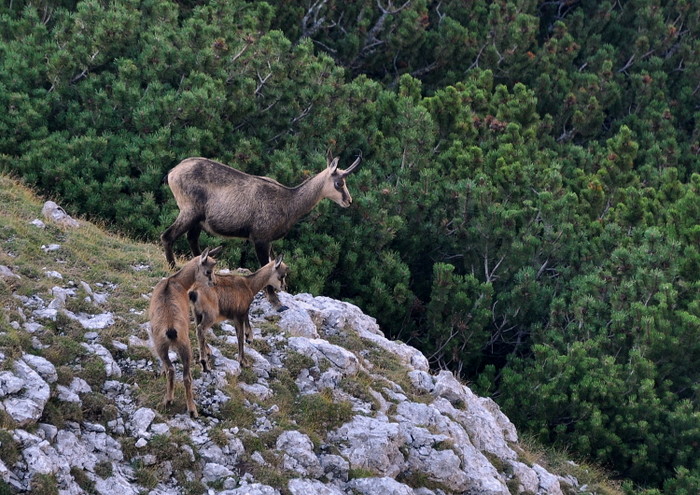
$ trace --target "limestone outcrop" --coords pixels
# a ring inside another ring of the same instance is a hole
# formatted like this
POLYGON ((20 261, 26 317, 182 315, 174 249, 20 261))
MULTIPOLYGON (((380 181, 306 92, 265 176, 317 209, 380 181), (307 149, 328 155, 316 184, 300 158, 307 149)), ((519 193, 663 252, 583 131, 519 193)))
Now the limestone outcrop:
MULTIPOLYGON (((491 399, 478 397, 449 371, 431 372, 426 357, 411 346, 385 338, 375 320, 352 304, 307 294, 279 294, 287 310, 278 314, 260 294, 250 309, 256 339, 250 347, 251 369, 241 370, 235 356, 235 330, 225 322, 209 339, 215 360, 214 369, 195 378, 196 400, 203 416, 193 421, 184 410, 171 411, 144 402, 138 377, 150 376, 157 382, 158 363, 147 355, 147 324, 140 320, 129 337, 112 339, 108 330, 123 317, 99 310, 109 299, 110 288, 103 288, 93 314, 76 315, 66 311, 65 300, 75 296, 74 288, 61 286, 61 277, 52 276, 59 284, 50 293, 16 297, 24 307, 25 319, 9 322, 18 331, 37 336, 62 315, 82 325, 81 351, 102 363, 103 379, 97 382, 76 376, 60 381, 55 365, 42 356, 44 349, 37 338, 34 350, 25 350, 20 356, 0 353, 0 406, 9 426, 0 443, 3 452, 16 452, 0 461, 0 478, 17 493, 28 493, 38 476, 52 476, 61 495, 92 493, 129 495, 138 493, 165 494, 184 493, 183 481, 207 494, 354 494, 439 495, 472 493, 499 495, 524 494, 559 495, 576 480, 564 479, 519 459, 517 430, 491 399), (301 400, 322 396, 331 409, 337 406, 340 411, 323 431, 303 425, 306 419, 295 409, 301 400), (50 409, 89 409, 96 394, 109 404, 94 419, 68 420, 52 425, 50 409), (294 402, 287 417, 280 401, 280 377, 286 377, 286 392, 294 402), (236 425, 229 415, 234 409, 248 416, 245 425, 236 425)), ((80 370, 81 362, 71 362, 68 366, 80 370)))

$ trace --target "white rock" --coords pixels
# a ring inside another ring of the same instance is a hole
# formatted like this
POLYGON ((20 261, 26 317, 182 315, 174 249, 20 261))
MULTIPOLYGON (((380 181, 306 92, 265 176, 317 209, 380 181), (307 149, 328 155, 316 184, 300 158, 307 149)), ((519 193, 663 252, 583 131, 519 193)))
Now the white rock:
POLYGON ((512 461, 508 464, 512 467, 513 477, 518 481, 518 493, 539 493, 539 477, 536 471, 524 464, 518 461, 512 461))
POLYGON ((460 457, 452 450, 448 448, 438 450, 434 447, 450 438, 445 435, 433 435, 426 429, 413 426, 406 428, 405 433, 411 440, 410 447, 407 448, 407 466, 410 471, 425 473, 430 479, 443 485, 458 493, 468 491, 471 487, 469 478, 466 473, 462 471, 462 463, 460 457))
POLYGON ((101 358, 105 365, 105 370, 108 377, 121 377, 122 373, 120 368, 109 351, 103 345, 96 343, 89 344, 87 343, 82 343, 83 348, 84 347, 101 358))
POLYGON ((93 390, 88 383, 83 379, 78 377, 74 377, 70 385, 70 390, 77 394, 89 393, 93 390))
POLYGON ((24 354, 22 358, 33 369, 48 383, 54 383, 58 380, 57 372, 54 365, 46 359, 40 356, 29 354, 24 354))
POLYGON ((412 370, 407 375, 412 384, 419 392, 424 393, 429 393, 433 391, 434 387, 434 381, 432 376, 428 373, 424 371, 420 370, 412 370))
POLYGON ((289 492, 293 495, 345 495, 345 492, 334 486, 325 484, 315 480, 303 479, 296 478, 289 481, 288 486, 289 492))
POLYGON ((404 456, 400 449, 406 442, 397 423, 392 423, 385 420, 357 415, 350 421, 328 435, 328 442, 338 446, 340 453, 349 461, 351 468, 359 468, 368 469, 386 476, 394 477, 403 471, 405 464, 404 456))
POLYGON ((214 366, 216 369, 220 369, 233 376, 239 376, 241 373, 241 367, 239 362, 233 359, 231 359, 223 355, 217 347, 210 345, 211 352, 214 359, 214 366))
POLYGON ((169 433, 170 432, 170 428, 168 424, 166 423, 158 423, 156 424, 152 424, 151 427, 151 432, 155 435, 165 435, 169 433))
POLYGON ((147 431, 156 416, 156 412, 149 408, 142 407, 135 411, 131 419, 131 429, 135 434, 137 436, 142 437, 147 435, 147 431))
POLYGON ((412 488, 396 481, 389 477, 375 477, 373 478, 360 478, 351 480, 348 485, 351 489, 363 495, 415 495, 412 488))
POLYGON ((37 431, 38 436, 50 442, 54 442, 56 437, 58 433, 58 428, 53 425, 48 424, 44 423, 39 423, 37 431))
POLYGON ((279 296, 282 304, 288 306, 288 310, 278 313, 280 318, 276 323, 282 330, 292 336, 312 338, 319 338, 319 334, 317 328, 308 311, 303 305, 298 304, 293 297, 286 293, 280 291, 279 296))
POLYGON ((55 450, 60 453, 60 459, 56 459, 57 463, 61 462, 67 464, 71 467, 76 467, 83 470, 87 470, 93 472, 94 468, 98 461, 97 457, 93 453, 94 448, 85 443, 73 433, 65 430, 59 430, 57 436, 55 450))
POLYGON ((66 213, 65 210, 53 201, 46 201, 42 209, 42 214, 44 217, 49 219, 64 227, 79 227, 79 222, 75 220, 66 213))
POLYGON ((488 452, 504 460, 511 460, 517 458, 517 454, 512 449, 508 443, 512 441, 509 437, 510 429, 505 429, 502 423, 495 419, 489 410, 483 407, 481 401, 475 396, 469 399, 467 410, 456 408, 446 400, 438 398, 433 403, 434 407, 444 414, 450 417, 463 426, 468 434, 472 444, 479 450, 488 452))
POLYGON ((284 431, 278 438, 276 444, 276 449, 282 452, 283 462, 284 469, 296 472, 306 477, 319 478, 323 473, 323 469, 318 458, 313 450, 313 444, 308 436, 298 431, 284 431))
MULTIPOLYGON (((28 472, 44 474, 56 473, 60 469, 56 462, 56 452, 47 441, 35 437, 38 441, 30 444, 23 449, 22 454, 23 458, 27 465, 28 472)), ((31 441, 29 438, 25 437, 23 444, 26 444, 31 441)))
POLYGON ((125 466, 114 466, 113 475, 104 480, 96 476, 95 485, 96 491, 101 495, 139 495, 141 491, 140 487, 131 483, 129 480, 134 478, 133 470, 125 466))
POLYGON ((41 416, 43 412, 43 408, 44 407, 29 399, 17 398, 13 397, 3 401, 2 407, 9 416, 21 426, 25 426, 38 420, 41 416))
POLYGON ((69 402, 80 403, 81 401, 80 397, 75 393, 67 387, 59 384, 56 388, 58 393, 58 399, 62 401, 69 402))
POLYGON ((210 462, 205 464, 203 471, 203 478, 205 482, 210 483, 218 480, 224 478, 232 477, 235 473, 228 468, 220 464, 210 462))
POLYGON ((539 478, 539 489, 537 493, 545 495, 562 495, 561 487, 558 478, 544 469, 541 465, 534 464, 533 469, 537 474, 539 478))
POLYGON ((10 268, 4 265, 0 265, 0 277, 5 278, 7 278, 20 279, 21 277, 13 272, 10 268))
POLYGON ((350 465, 344 458, 338 455, 331 454, 319 455, 320 462, 324 472, 325 478, 330 481, 338 480, 345 483, 348 479, 350 465))
POLYGON ((263 485, 259 483, 252 483, 248 484, 245 484, 237 488, 230 490, 226 490, 218 492, 217 495, 280 495, 280 492, 276 489, 272 487, 267 485, 263 485))
MULTIPOLYGON (((14 364, 15 376, 23 382, 22 388, 13 395, 3 400, 1 405, 4 409, 21 427, 37 421, 41 417, 44 407, 49 399, 50 395, 50 390, 49 386, 39 374, 26 363, 24 359, 18 359, 14 364)), ((12 388, 16 388, 18 383, 12 380, 12 388)))
POLYGON ((95 315, 82 314, 75 314, 69 311, 65 311, 66 316, 79 322, 85 329, 95 330, 104 329, 112 326, 115 322, 113 314, 109 312, 95 315))
POLYGON ((293 337, 288 340, 289 347, 300 353, 310 357, 317 363, 325 360, 327 361, 346 375, 354 375, 359 371, 360 367, 358 358, 350 351, 321 339, 310 339, 303 337, 293 337))
POLYGON ((273 394, 272 390, 265 386, 259 383, 253 384, 248 384, 244 382, 241 382, 237 385, 244 391, 256 397, 261 400, 265 400, 271 398, 273 394))
POLYGON ((20 378, 16 376, 11 372, 7 371, 2 371, 0 374, 0 398, 19 392, 25 385, 25 381, 20 378))

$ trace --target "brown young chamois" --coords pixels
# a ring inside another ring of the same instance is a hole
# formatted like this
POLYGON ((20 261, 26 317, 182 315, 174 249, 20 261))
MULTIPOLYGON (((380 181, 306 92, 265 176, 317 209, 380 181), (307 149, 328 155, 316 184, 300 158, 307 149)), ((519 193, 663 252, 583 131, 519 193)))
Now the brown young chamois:
POLYGON ((197 324, 197 334, 199 342, 201 363, 205 371, 211 356, 209 348, 205 340, 206 332, 212 325, 225 320, 231 320, 236 328, 239 356, 239 363, 243 366, 249 366, 244 353, 244 339, 250 343, 254 337, 249 320, 249 309, 255 295, 263 288, 269 286, 279 290, 285 288, 288 266, 282 262, 283 255, 279 255, 276 260, 271 260, 264 266, 251 275, 216 274, 213 285, 197 284, 189 291, 189 296, 197 324))
MULTIPOLYGON (((328 168, 295 187, 287 187, 270 178, 250 175, 223 164, 204 158, 187 158, 169 171, 164 181, 169 185, 180 211, 176 221, 160 235, 169 266, 175 267, 172 246, 175 240, 186 233, 193 256, 201 253, 198 240, 202 229, 213 235, 250 239, 254 247, 261 267, 272 257, 271 245, 272 241, 282 238, 300 218, 308 213, 324 198, 328 198, 345 208, 350 206, 352 198, 346 186, 345 178, 359 165, 360 157, 346 170, 338 169, 338 157, 331 160, 329 156, 328 168)), ((273 290, 269 286, 266 290, 266 296, 277 310, 284 310, 273 290)))
POLYGON ((179 355, 183 368, 183 379, 188 410, 191 417, 197 417, 197 411, 193 400, 191 371, 192 353, 189 335, 190 319, 190 308, 187 292, 196 282, 200 287, 212 284, 213 271, 216 261, 212 256, 217 255, 222 248, 218 247, 210 251, 206 249, 200 256, 194 258, 187 263, 176 273, 160 281, 154 288, 149 305, 150 337, 154 352, 161 361, 163 371, 167 378, 167 382, 164 405, 172 403, 174 395, 174 381, 175 369, 169 357, 169 351, 172 347, 179 355))

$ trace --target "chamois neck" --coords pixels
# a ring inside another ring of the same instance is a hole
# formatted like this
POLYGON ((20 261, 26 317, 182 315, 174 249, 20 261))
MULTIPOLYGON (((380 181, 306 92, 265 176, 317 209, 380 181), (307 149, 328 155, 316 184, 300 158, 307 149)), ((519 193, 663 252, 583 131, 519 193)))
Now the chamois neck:
POLYGON ((195 270, 196 268, 194 263, 190 262, 183 266, 180 270, 171 276, 171 280, 175 281, 182 285, 183 287, 188 288, 192 286, 195 282, 195 270))
POLYGON ((310 212, 323 198, 322 193, 327 176, 328 171, 323 171, 302 183, 293 189, 293 194, 287 205, 287 216, 296 220, 310 212))
POLYGON ((273 268, 272 263, 264 266, 252 274, 247 276, 247 277, 252 293, 255 294, 264 288, 268 283, 273 268))

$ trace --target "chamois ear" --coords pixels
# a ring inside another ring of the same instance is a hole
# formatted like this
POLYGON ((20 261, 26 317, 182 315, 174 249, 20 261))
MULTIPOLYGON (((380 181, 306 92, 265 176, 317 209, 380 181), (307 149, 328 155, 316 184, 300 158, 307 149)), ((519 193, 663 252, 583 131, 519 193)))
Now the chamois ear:
POLYGON ((281 264, 284 256, 283 254, 279 254, 276 259, 275 262, 274 268, 277 269, 281 264))
POLYGON ((329 161, 328 165, 328 169, 330 169, 331 174, 335 173, 338 166, 339 158, 340 157, 336 157, 331 161, 329 161))
POLYGON ((208 256, 209 252, 209 248, 205 248, 205 249, 201 255, 200 258, 200 263, 204 263, 206 260, 208 256))

